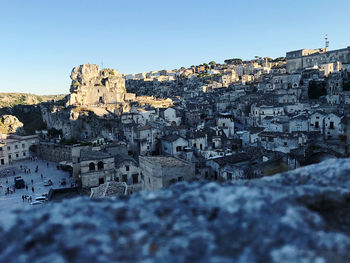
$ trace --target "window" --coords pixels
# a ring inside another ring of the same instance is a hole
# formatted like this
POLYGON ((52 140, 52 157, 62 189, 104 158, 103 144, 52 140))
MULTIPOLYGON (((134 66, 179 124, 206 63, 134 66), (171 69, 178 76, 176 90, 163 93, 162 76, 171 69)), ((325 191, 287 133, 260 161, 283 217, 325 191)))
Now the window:
POLYGON ((27 153, 23 152, 23 156, 26 156, 26 154, 27 153))
POLYGON ((330 124, 330 129, 334 129, 334 122, 331 121, 330 124))
POLYGON ((104 178, 99 178, 99 184, 104 184, 104 178))
POLYGON ((182 177, 178 177, 178 180, 179 182, 184 180, 185 179, 181 176, 182 177))
POLYGON ((15 145, 15 149, 18 149, 18 145, 15 145))
POLYGON ((104 165, 103 161, 99 161, 97 165, 98 170, 100 170, 104 169, 104 165))
POLYGON ((127 166, 125 166, 125 170, 128 171, 130 170, 130 168, 127 164, 127 166))
POLYGON ((7 150, 11 150, 11 147, 9 146, 7 146, 7 150))
POLYGON ((232 173, 229 173, 228 171, 227 176, 227 180, 232 180, 232 173))
POLYGON ((284 146, 288 146, 288 143, 286 142, 284 142, 284 146))
POLYGON ((7 157, 10 159, 13 157, 10 155, 7 157))
POLYGON ((200 150, 203 150, 203 147, 201 143, 200 146, 200 150))
POLYGON ((138 179, 138 174, 133 174, 132 176, 133 184, 137 184, 139 180, 138 179))
POLYGON ((0 147, 0 151, 3 151, 3 149, 4 148, 0 147))
POLYGON ((25 144, 23 142, 22 147, 23 148, 25 148, 25 144))
POLYGON ((193 147, 196 148, 196 143, 195 144, 194 142, 193 147))
POLYGON ((315 123, 315 128, 318 129, 319 127, 319 122, 317 120, 315 123))
POLYGON ((4 159, 1 159, 1 165, 4 165, 4 159))
POLYGON ((181 146, 177 146, 176 148, 176 152, 180 152, 181 150, 181 146))
POLYGON ((92 161, 89 165, 89 169, 90 171, 94 171, 95 169, 95 165, 92 161))
POLYGON ((123 174, 122 177, 122 181, 127 183, 127 174, 123 174))

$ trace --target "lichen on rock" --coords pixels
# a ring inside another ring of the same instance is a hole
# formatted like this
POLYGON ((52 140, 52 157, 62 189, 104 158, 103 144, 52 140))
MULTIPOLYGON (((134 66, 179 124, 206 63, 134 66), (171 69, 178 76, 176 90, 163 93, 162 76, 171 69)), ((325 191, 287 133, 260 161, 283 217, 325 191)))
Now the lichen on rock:
POLYGON ((348 255, 350 248, 349 218, 350 214, 348 207, 350 192, 350 159, 340 159, 328 161, 264 179, 245 180, 222 184, 201 182, 179 183, 170 188, 155 192, 141 192, 128 197, 116 199, 93 200, 82 198, 67 200, 61 203, 53 203, 41 208, 3 213, 0 222, 0 256, 3 262, 82 262, 86 263, 95 262, 350 262, 348 255))
POLYGON ((19 121, 17 117, 12 115, 4 115, 0 116, 0 132, 8 134, 15 133, 23 133, 23 123, 19 121))
POLYGON ((101 103, 106 104, 124 103, 125 93, 126 95, 125 81, 121 74, 115 69, 100 69, 96 64, 84 64, 77 67, 73 68, 71 75, 72 82, 70 92, 71 92, 69 102, 70 105, 96 105, 101 103))

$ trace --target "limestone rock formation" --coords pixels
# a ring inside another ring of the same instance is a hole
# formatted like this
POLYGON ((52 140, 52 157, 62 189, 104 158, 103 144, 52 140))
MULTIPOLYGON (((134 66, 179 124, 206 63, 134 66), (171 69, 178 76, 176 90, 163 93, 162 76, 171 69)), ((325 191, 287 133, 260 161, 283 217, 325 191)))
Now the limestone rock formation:
POLYGON ((19 121, 17 117, 12 115, 3 115, 1 116, 0 117, 0 132, 8 134, 11 133, 22 133, 23 131, 23 123, 19 121))
POLYGON ((39 95, 20 93, 0 93, 0 107, 12 107, 16 105, 34 105, 43 102, 52 101, 50 100, 57 101, 63 99, 66 95, 63 94, 59 95, 39 95))
POLYGON ((126 93, 125 85, 125 81, 120 73, 114 69, 104 69, 100 70, 98 66, 93 64, 83 64, 73 69, 71 75, 72 82, 70 92, 71 92, 69 102, 70 105, 79 105, 85 106, 103 104, 114 104, 119 103, 123 104, 126 93))
POLYGON ((336 159, 267 178, 223 184, 198 182, 192 183, 179 183, 168 189, 156 192, 142 192, 128 197, 95 201, 85 198, 67 200, 61 203, 49 204, 41 208, 32 208, 24 211, 2 212, 0 219, 0 257, 3 262, 85 262, 228 262, 350 262, 348 254, 350 250, 350 159, 336 159))

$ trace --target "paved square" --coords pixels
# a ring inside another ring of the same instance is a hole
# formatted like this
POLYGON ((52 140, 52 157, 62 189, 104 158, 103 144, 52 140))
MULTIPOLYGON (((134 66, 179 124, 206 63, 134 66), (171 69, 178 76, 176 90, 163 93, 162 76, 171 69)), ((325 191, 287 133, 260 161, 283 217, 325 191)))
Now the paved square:
POLYGON ((16 162, 11 165, 1 166, 0 169, 0 211, 16 208, 20 208, 26 206, 30 206, 30 202, 22 199, 22 195, 31 196, 33 201, 38 196, 49 192, 50 188, 60 188, 69 187, 74 180, 69 176, 69 172, 57 169, 57 163, 49 162, 39 159, 33 160, 25 160, 16 162), (24 179, 25 183, 28 187, 28 189, 15 189, 14 193, 14 179, 16 176, 20 176, 24 179), (49 180, 53 181, 53 185, 49 186, 44 186, 44 182, 49 180), (60 182, 62 178, 66 178, 67 185, 61 185, 60 182), (7 194, 7 187, 13 193, 7 194), (25 173, 25 168, 28 172, 30 168, 30 173, 25 173), (35 172, 35 171, 37 166, 39 171, 35 172), (43 176, 41 179, 41 173, 43 176), (33 186, 34 193, 32 190, 33 186))

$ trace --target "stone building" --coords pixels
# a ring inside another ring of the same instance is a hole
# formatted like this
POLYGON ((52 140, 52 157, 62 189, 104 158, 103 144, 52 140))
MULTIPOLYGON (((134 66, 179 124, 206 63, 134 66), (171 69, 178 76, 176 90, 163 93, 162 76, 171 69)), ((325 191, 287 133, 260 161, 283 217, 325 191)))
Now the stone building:
POLYGON ((155 190, 167 187, 174 183, 181 181, 189 181, 193 179, 195 175, 195 165, 184 160, 168 156, 140 156, 139 159, 140 170, 142 171, 142 175, 144 180, 144 189, 149 190, 155 190))
POLYGON ((82 187, 85 188, 96 187, 100 185, 113 180, 114 170, 115 166, 114 161, 114 157, 107 153, 99 151, 85 150, 80 150, 79 167, 79 176, 81 180, 82 187))
POLYGON ((177 135, 169 135, 162 138, 161 139, 161 151, 163 154, 177 156, 184 150, 184 148, 188 146, 188 141, 182 137, 177 135))
POLYGON ((323 48, 317 49, 303 49, 295 51, 287 52, 286 57, 287 65, 286 63, 287 73, 291 73, 300 72, 306 69, 316 66, 322 69, 322 65, 339 62, 346 65, 350 64, 350 45, 349 47, 341 49, 329 51, 323 48))
POLYGON ((234 120, 232 114, 226 113, 220 113, 220 115, 217 120, 217 127, 220 129, 222 129, 227 137, 232 137, 234 134, 234 120))
POLYGON ((74 68, 72 71, 71 76, 72 81, 69 98, 69 105, 81 105, 88 106, 102 104, 115 104, 119 103, 124 104, 125 94, 126 96, 125 80, 117 70, 111 69, 102 69, 100 70, 98 66, 93 64, 85 64, 74 68))
POLYGON ((39 141, 37 135, 25 136, 9 135, 11 136, 5 136, 2 138, 0 138, 0 165, 5 165, 11 163, 12 161, 16 161, 24 159, 29 158, 30 155, 29 150, 31 146, 36 145, 37 145, 39 141))
POLYGON ((123 182, 127 184, 127 191, 129 194, 137 192, 141 190, 142 190, 143 183, 142 180, 140 170, 137 163, 135 159, 134 159, 130 156, 126 154, 117 154, 115 157, 115 169, 114 180, 118 182, 123 182))

